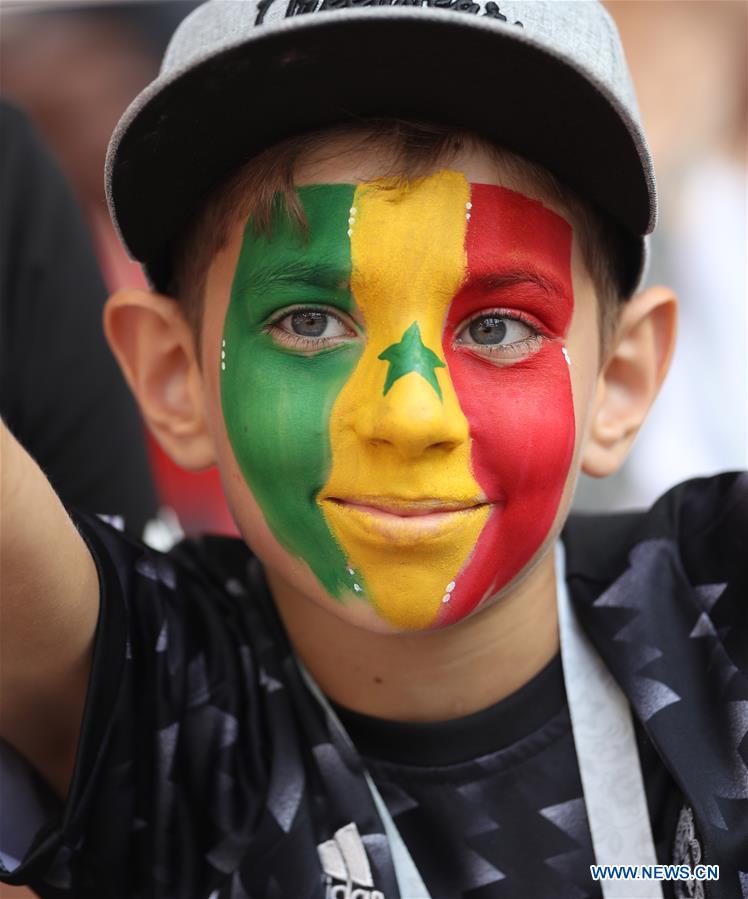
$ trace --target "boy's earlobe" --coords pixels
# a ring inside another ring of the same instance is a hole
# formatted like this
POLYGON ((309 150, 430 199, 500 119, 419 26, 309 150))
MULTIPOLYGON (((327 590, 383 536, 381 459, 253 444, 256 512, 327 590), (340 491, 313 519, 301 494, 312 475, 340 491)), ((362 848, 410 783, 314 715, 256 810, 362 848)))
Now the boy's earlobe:
POLYGON ((635 296, 624 305, 616 332, 599 373, 589 432, 582 458, 582 471, 593 477, 603 477, 614 473, 622 464, 660 388, 669 367, 675 343, 677 315, 677 301, 672 291, 664 287, 652 287, 635 296))
POLYGON ((176 301, 161 295, 138 289, 125 289, 114 294, 107 302, 104 314, 104 329, 111 348, 139 404, 143 417, 157 440, 176 463, 187 469, 197 470, 210 466, 215 460, 214 448, 205 417, 202 383, 193 334, 176 301))

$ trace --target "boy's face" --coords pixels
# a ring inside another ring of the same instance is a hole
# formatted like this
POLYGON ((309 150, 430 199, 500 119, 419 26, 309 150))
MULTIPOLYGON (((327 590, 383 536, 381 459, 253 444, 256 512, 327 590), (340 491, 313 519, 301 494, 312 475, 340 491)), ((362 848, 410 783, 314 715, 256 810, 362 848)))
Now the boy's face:
POLYGON ((538 561, 562 522, 576 476, 575 460, 584 436, 597 370, 598 342, 595 298, 568 221, 557 211, 533 198, 532 184, 499 185, 495 161, 480 147, 464 150, 451 164, 407 185, 384 180, 376 157, 341 147, 305 164, 298 175, 299 193, 309 227, 306 238, 278 206, 270 238, 241 225, 210 268, 206 290, 203 362, 211 423, 226 491, 240 530, 275 578, 359 625, 380 630, 425 630, 457 622, 492 600, 538 561))

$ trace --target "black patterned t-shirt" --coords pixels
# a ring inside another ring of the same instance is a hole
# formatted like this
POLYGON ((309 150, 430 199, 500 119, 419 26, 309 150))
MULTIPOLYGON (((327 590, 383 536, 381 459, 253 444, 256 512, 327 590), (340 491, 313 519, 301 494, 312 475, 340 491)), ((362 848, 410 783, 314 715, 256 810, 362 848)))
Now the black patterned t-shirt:
MULTIPOLYGON (((514 696, 465 719, 426 725, 398 725, 339 710, 358 751, 342 740, 302 677, 257 563, 240 541, 215 538, 184 542, 166 555, 149 550, 93 518, 79 521, 100 571, 101 607, 90 685, 73 782, 64 808, 20 771, 2 778, 13 821, 0 843, 5 882, 29 882, 42 897, 172 897, 182 899, 395 899, 400 895, 387 836, 363 773, 369 769, 433 899, 570 899, 601 894, 588 872, 593 855, 558 658, 514 696)), ((746 480, 729 476, 679 487, 647 515, 579 520, 566 530, 567 579, 578 618, 632 704, 652 826, 660 862, 674 861, 675 828, 684 804, 696 823, 688 849, 721 869, 720 881, 706 885, 710 899, 748 896, 748 715, 747 659, 746 480)))

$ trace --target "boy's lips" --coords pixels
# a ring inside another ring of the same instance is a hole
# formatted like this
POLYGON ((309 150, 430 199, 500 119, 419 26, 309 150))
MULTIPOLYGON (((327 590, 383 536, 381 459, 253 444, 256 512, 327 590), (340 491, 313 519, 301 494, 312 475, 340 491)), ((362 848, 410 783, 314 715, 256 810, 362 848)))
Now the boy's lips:
POLYGON ((328 497, 327 500, 347 506, 352 506, 366 511, 379 512, 389 515, 395 515, 401 517, 413 517, 460 511, 477 507, 486 504, 486 498, 477 498, 464 501, 433 498, 428 498, 417 500, 378 496, 348 498, 328 497))
POLYGON ((350 528, 358 533, 360 537, 376 542, 385 542, 402 546, 417 543, 423 540, 444 538, 473 520, 476 514, 485 514, 488 503, 484 497, 462 500, 427 498, 416 500, 391 497, 368 497, 326 497, 322 501, 339 525, 350 528))

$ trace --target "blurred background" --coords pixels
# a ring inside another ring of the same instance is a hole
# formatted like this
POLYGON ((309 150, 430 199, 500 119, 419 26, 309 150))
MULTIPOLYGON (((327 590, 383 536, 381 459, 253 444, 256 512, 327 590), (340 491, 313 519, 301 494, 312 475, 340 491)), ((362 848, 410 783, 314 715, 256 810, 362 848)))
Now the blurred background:
MULTIPOLYGON (((746 277, 747 161, 746 157, 748 5, 740 0, 617 0, 605 3, 619 26, 638 92, 643 118, 655 159, 661 200, 659 228, 653 240, 649 282, 673 285, 682 302, 679 345, 667 384, 624 469, 616 477, 599 482, 583 478, 576 501, 578 509, 615 509, 646 505, 679 480, 748 464, 748 330, 746 277)), ((25 109, 69 179, 82 207, 108 289, 145 284, 140 269, 125 257, 109 220, 103 193, 103 162, 110 134, 130 99, 155 76, 163 50, 175 26, 198 3, 173 0, 166 2, 5 2, 0 13, 0 93, 25 109)), ((193 476, 177 470, 150 440, 149 455, 161 503, 175 510, 185 531, 234 531, 214 470, 193 476)), ((3 888, 0 896, 18 899, 32 894, 20 888, 3 888)))
POLYGON ((748 303, 746 273, 747 170, 746 126, 748 111, 748 3, 731 0, 617 0, 605 3, 619 27, 637 91, 645 128, 654 157, 660 201, 660 219, 652 240, 649 284, 664 283, 674 288, 680 300, 679 341, 668 378, 624 468, 614 477, 597 481, 583 477, 576 496, 576 507, 590 510, 645 507, 672 485, 688 478, 748 465, 748 303))

